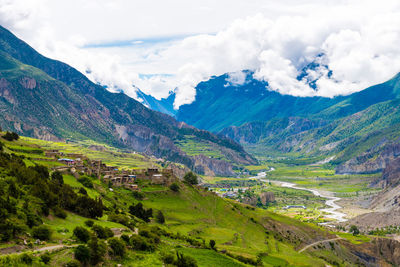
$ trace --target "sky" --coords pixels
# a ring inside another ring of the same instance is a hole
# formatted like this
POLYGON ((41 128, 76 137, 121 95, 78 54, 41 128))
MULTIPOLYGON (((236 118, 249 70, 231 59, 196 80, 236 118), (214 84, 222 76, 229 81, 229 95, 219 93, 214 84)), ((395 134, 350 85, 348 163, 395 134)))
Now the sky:
POLYGON ((106 86, 111 91, 122 91, 135 99, 137 88, 159 99, 167 96, 171 90, 176 92, 175 107, 192 102, 196 94, 195 87, 199 82, 208 80, 211 76, 229 73, 228 82, 238 85, 244 82, 242 70, 253 70, 255 79, 267 81, 271 90, 298 96, 311 96, 316 95, 330 97, 352 93, 389 79, 400 71, 400 1, 396 0, 277 0, 185 0, 84 0, 0 0, 0 24, 8 29, 46 56, 63 61, 83 72, 93 81, 106 86), (302 69, 312 62, 317 62, 319 67, 308 71, 303 79, 297 79, 302 69), (316 89, 309 86, 309 80, 316 80, 316 89))

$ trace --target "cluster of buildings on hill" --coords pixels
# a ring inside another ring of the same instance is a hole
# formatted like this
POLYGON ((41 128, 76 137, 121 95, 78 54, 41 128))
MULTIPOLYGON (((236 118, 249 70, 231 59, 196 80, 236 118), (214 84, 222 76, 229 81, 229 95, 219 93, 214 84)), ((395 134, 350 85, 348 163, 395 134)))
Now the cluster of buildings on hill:
POLYGON ((57 150, 48 150, 44 152, 47 157, 51 157, 64 164, 63 166, 54 167, 53 169, 62 172, 70 172, 77 178, 83 174, 91 176, 95 175, 98 178, 115 186, 122 186, 132 190, 139 190, 139 187, 136 183, 137 179, 146 180, 153 184, 165 185, 167 186, 174 182, 177 178, 174 174, 172 169, 164 169, 160 170, 157 168, 153 168, 134 170, 120 170, 116 167, 107 165, 100 160, 91 160, 84 155, 75 153, 63 153, 57 150))

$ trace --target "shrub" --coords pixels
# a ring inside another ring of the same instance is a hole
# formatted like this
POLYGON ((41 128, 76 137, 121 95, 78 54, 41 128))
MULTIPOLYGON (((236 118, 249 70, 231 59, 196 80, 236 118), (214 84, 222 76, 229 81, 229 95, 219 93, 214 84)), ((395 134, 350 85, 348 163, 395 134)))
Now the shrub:
POLYGON ((185 182, 191 185, 195 185, 198 184, 198 177, 192 172, 188 172, 188 174, 187 172, 183 178, 185 182))
POLYGON ((355 236, 359 234, 360 234, 360 232, 357 226, 353 225, 351 225, 349 232, 353 234, 355 236))
POLYGON ((89 241, 90 237, 90 233, 86 228, 79 226, 77 226, 73 231, 73 235, 80 241, 86 243, 89 241))
POLYGON ((156 219, 158 223, 163 224, 165 223, 165 218, 162 212, 163 211, 158 211, 156 217, 156 219))
POLYGON ((47 226, 43 225, 39 225, 41 226, 33 227, 32 233, 33 237, 38 239, 41 240, 49 240, 51 237, 51 229, 47 226))
POLYGON ((76 247, 74 251, 74 256, 77 260, 85 265, 86 264, 89 262, 91 254, 90 255, 90 250, 87 246, 83 245, 80 245, 76 247))
POLYGON ((51 257, 49 253, 45 253, 41 255, 40 258, 43 263, 47 264, 51 261, 51 257))
POLYGON ((41 217, 36 214, 32 213, 28 213, 27 215, 26 213, 27 220, 26 224, 30 227, 28 228, 32 228, 33 226, 37 226, 42 224, 43 223, 41 217))
POLYGON ((120 240, 122 240, 127 244, 129 244, 129 239, 130 237, 126 234, 122 234, 120 238, 122 239, 120 240))
POLYGON ((209 242, 210 247, 211 249, 215 249, 216 242, 214 241, 216 240, 211 239, 209 242))
POLYGON ((113 237, 114 235, 110 228, 106 227, 103 227, 99 225, 94 225, 93 224, 92 229, 95 233, 98 238, 102 239, 106 239, 110 237, 113 237))
POLYGON ((119 223, 129 227, 131 222, 129 217, 125 215, 121 214, 109 214, 108 216, 108 220, 110 221, 119 223))
POLYGON ((178 252, 177 253, 177 259, 175 265, 178 267, 196 267, 198 266, 196 260, 189 256, 186 256, 178 252))
POLYGON ((86 220, 85 223, 86 226, 91 227, 94 225, 94 221, 90 220, 86 220))
POLYGON ((62 209, 60 207, 56 207, 55 209, 54 207, 54 215, 60 218, 65 219, 67 217, 67 213, 62 209))
POLYGON ((93 184, 91 180, 88 176, 84 175, 82 176, 78 179, 78 183, 79 182, 83 185, 88 188, 93 188, 93 184))
POLYGON ((175 258, 173 254, 169 253, 167 254, 162 255, 162 261, 165 263, 163 264, 170 265, 174 264, 175 260, 175 258))
POLYGON ((134 250, 149 251, 154 251, 155 248, 153 244, 149 243, 144 237, 137 235, 132 235, 130 238, 130 243, 132 247, 134 250))
POLYGON ((28 265, 31 265, 33 261, 33 257, 30 255, 26 253, 25 253, 21 255, 21 258, 20 258, 22 262, 28 265))
POLYGON ((86 190, 82 187, 81 187, 78 192, 79 193, 83 195, 87 195, 86 196, 88 195, 86 190))
POLYGON ((152 210, 151 208, 146 210, 146 209, 143 208, 143 204, 139 202, 135 205, 131 205, 129 208, 129 212, 133 215, 145 221, 146 222, 150 222, 150 217, 152 217, 152 210))
POLYGON ((0 152, 3 151, 4 144, 1 142, 0 143, 0 152))
POLYGON ((107 248, 106 244, 103 242, 98 240, 97 237, 93 236, 89 242, 88 245, 90 252, 90 263, 93 265, 97 265, 97 263, 101 262, 106 254, 107 248))
POLYGON ((144 194, 140 192, 136 191, 133 191, 132 193, 135 199, 139 200, 143 200, 144 198, 144 194))
POLYGON ((13 132, 9 132, 7 131, 5 135, 3 137, 5 140, 10 141, 17 140, 19 139, 19 135, 17 133, 13 132))
POLYGON ((80 267, 81 265, 79 261, 75 260, 72 260, 70 261, 63 266, 67 267, 80 267))
POLYGON ((116 257, 120 257, 122 258, 125 254, 126 250, 124 242, 120 239, 116 238, 112 238, 108 240, 109 248, 110 246, 111 250, 110 252, 112 256, 116 257))
POLYGON ((178 184, 176 183, 172 183, 169 188, 173 191, 175 192, 179 192, 180 188, 178 184))
POLYGON ((62 173, 58 171, 56 171, 52 173, 51 178, 54 181, 60 185, 64 184, 62 173))

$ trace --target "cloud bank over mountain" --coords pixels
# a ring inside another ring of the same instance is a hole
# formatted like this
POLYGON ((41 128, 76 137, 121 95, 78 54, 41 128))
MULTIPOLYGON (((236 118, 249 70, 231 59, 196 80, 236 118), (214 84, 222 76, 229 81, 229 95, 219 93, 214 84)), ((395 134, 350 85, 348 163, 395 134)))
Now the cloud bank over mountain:
POLYGON ((368 0, 330 1, 300 1, 288 0, 277 3, 262 1, 250 1, 246 4, 242 1, 222 1, 216 4, 206 0, 195 10, 196 0, 189 5, 173 1, 166 5, 164 1, 152 1, 148 5, 137 1, 88 1, 76 11, 73 32, 56 32, 63 18, 61 10, 68 14, 78 7, 78 0, 69 2, 38 0, 0 0, 0 23, 16 32, 32 44, 44 54, 67 62, 81 71, 86 72, 89 78, 96 82, 107 85, 110 90, 121 90, 135 98, 136 87, 158 98, 163 97, 176 88, 175 108, 195 100, 195 85, 214 75, 233 73, 229 82, 239 84, 244 81, 241 70, 255 71, 254 78, 267 81, 271 89, 286 94, 305 96, 317 95, 330 97, 354 92, 388 79, 400 71, 400 4, 395 0, 372 1, 368 0), (154 18, 140 17, 140 9, 154 8, 154 18), (306 72, 302 79, 298 78, 304 67, 315 61, 320 64, 306 72), (315 81, 315 88, 309 86, 309 80, 315 81), (109 13, 101 13, 105 4, 109 13), (91 22, 86 25, 87 17, 91 22))

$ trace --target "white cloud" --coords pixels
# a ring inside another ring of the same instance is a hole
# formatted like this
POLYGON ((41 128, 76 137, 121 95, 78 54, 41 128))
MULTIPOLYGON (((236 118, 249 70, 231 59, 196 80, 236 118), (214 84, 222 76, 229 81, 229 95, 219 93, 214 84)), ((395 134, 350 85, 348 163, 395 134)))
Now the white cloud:
POLYGON ((350 0, 336 1, 305 0, 263 1, 205 0, 200 4, 193 1, 167 1, 89 0, 83 3, 77 0, 66 1, 26 0, 0 0, 0 23, 14 31, 45 55, 64 61, 84 72, 90 69, 89 78, 97 82, 108 85, 112 90, 121 89, 130 96, 136 97, 134 85, 158 98, 166 96, 170 90, 177 88, 176 107, 194 100, 196 85, 214 75, 230 74, 229 83, 238 84, 245 82, 242 70, 254 70, 256 78, 268 82, 272 90, 299 96, 318 95, 330 97, 341 94, 348 94, 388 79, 400 70, 400 3, 395 0, 350 0), (308 72, 308 76, 300 81, 296 80, 300 70, 320 53, 324 54, 319 60, 329 66, 329 70, 323 66, 308 72), (306 80, 316 80, 317 91, 309 87, 306 80), (115 45, 92 47, 87 44, 100 44, 114 41, 115 45), (215 34, 199 34, 203 32, 211 32, 215 34), (125 45, 117 45, 122 40, 125 45), (143 76, 138 73, 154 75, 143 76))

